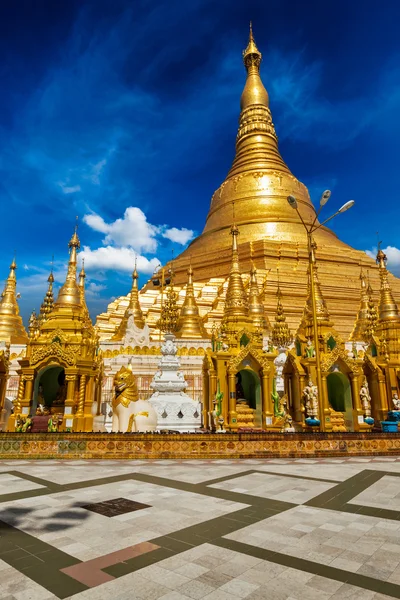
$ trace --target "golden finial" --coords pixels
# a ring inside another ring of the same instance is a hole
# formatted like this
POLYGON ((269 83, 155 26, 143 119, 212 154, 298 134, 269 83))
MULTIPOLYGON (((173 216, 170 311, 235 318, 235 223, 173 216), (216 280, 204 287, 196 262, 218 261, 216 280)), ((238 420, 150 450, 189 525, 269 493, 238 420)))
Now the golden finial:
POLYGON ((254 65, 259 68, 261 62, 262 56, 261 52, 258 49, 255 42, 252 27, 252 23, 250 20, 249 39, 248 44, 246 48, 243 52, 243 61, 247 69, 254 65))
POLYGON ((177 294, 174 289, 173 284, 173 272, 171 269, 171 278, 170 283, 167 289, 166 298, 161 309, 161 313, 160 318, 157 324, 161 332, 168 333, 175 333, 177 329, 178 322, 179 316, 179 309, 177 305, 177 294))
POLYGON ((185 299, 181 309, 179 319, 177 325, 177 338, 196 339, 207 338, 208 336, 199 313, 199 309, 195 298, 193 282, 193 271, 190 257, 190 264, 187 272, 188 278, 185 299))
POLYGON ((357 342, 358 341, 368 341, 367 336, 367 332, 369 324, 368 316, 369 312, 369 298, 366 280, 367 279, 361 267, 360 272, 361 295, 360 306, 354 326, 349 339, 351 341, 357 342))
POLYGON ((49 315, 53 309, 54 305, 53 285, 54 281, 53 270, 54 255, 51 262, 51 270, 48 279, 47 278, 48 283, 48 287, 40 309, 40 313, 38 317, 38 326, 42 325, 49 315))
POLYGON ((261 297, 258 285, 257 278, 257 271, 253 262, 250 274, 249 299, 249 317, 256 328, 260 328, 262 330, 269 328, 269 322, 266 316, 264 306, 261 297))
POLYGON ((18 296, 16 293, 16 272, 17 266, 14 255, 10 268, 9 275, 5 283, 4 290, 2 293, 0 303, 0 341, 4 341, 9 343, 22 344, 27 342, 28 338, 27 334, 23 325, 22 319, 19 313, 19 309, 17 301, 18 296))
POLYGON ((381 283, 379 307, 379 321, 394 320, 400 320, 400 317, 397 305, 394 299, 388 279, 388 272, 386 267, 387 261, 387 257, 381 248, 381 242, 378 242, 378 250, 376 259, 376 263, 378 264, 381 283))
POLYGON ((368 284, 367 289, 368 301, 367 324, 365 332, 365 339, 368 343, 370 341, 375 332, 376 326, 378 319, 378 315, 373 299, 373 292, 372 288, 370 284, 369 276, 369 272, 367 270, 367 276, 368 284))
POLYGON ((240 319, 246 321, 248 320, 248 299, 244 287, 240 270, 237 238, 239 234, 239 230, 235 223, 233 223, 231 228, 232 242, 232 260, 225 301, 224 320, 226 322, 231 320, 236 322, 240 319))
POLYGON ((80 247, 80 241, 77 232, 78 223, 76 222, 74 233, 68 245, 70 250, 67 275, 64 285, 60 288, 57 300, 54 306, 61 307, 72 307, 84 309, 84 307, 81 302, 81 293, 76 281, 77 273, 77 251, 80 247))
POLYGON ((132 284, 129 303, 118 328, 112 339, 120 341, 124 339, 126 334, 129 319, 132 315, 135 326, 142 330, 145 326, 145 321, 140 304, 139 297, 138 282, 139 276, 137 270, 137 258, 135 255, 135 265, 134 270, 132 273, 132 284))
POLYGON ((255 42, 252 29, 252 25, 250 24, 249 42, 246 48, 243 52, 243 61, 247 71, 247 81, 241 97, 241 107, 242 111, 252 105, 260 105, 268 108, 269 104, 269 99, 268 94, 260 78, 259 70, 262 58, 262 54, 258 49, 255 42))

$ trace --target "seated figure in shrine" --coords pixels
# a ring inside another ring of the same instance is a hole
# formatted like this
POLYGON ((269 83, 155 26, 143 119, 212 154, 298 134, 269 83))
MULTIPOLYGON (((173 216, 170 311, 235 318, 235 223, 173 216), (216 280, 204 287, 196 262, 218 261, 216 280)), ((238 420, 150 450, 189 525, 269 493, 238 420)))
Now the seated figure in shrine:
POLYGON ((238 404, 250 406, 248 401, 245 397, 244 390, 243 390, 241 374, 237 372, 236 379, 236 403, 238 404))

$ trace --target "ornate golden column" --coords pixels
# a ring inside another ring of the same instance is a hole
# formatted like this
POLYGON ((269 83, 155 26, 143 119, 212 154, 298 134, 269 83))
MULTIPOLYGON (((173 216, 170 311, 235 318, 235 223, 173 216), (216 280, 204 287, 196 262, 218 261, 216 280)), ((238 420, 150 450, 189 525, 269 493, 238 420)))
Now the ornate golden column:
POLYGON ((238 428, 237 420, 236 403, 236 371, 228 371, 228 389, 229 399, 228 426, 231 431, 236 431, 238 428))
POLYGON ((386 384, 386 379, 384 374, 378 374, 378 384, 379 388, 380 406, 378 412, 378 417, 381 421, 386 419, 388 410, 388 402, 386 384))
POLYGON ((7 431, 11 432, 15 431, 15 423, 17 415, 21 414, 22 401, 24 396, 25 388, 25 380, 23 375, 20 375, 19 382, 18 391, 17 396, 13 403, 14 408, 14 412, 10 416, 8 423, 7 431))
POLYGON ((93 432, 93 416, 92 411, 93 405, 95 398, 95 380, 94 376, 88 376, 86 382, 84 401, 84 421, 83 430, 87 432, 93 432))
POLYGON ((72 429, 74 424, 73 409, 74 404, 75 400, 75 395, 77 375, 73 373, 69 374, 66 374, 67 389, 67 393, 65 402, 64 415, 63 423, 60 429, 64 430, 68 429, 72 429))
POLYGON ((217 390, 217 375, 215 369, 211 368, 209 371, 210 375, 209 396, 209 411, 208 415, 209 423, 209 429, 213 429, 215 425, 212 417, 210 413, 214 410, 214 401, 217 390))
POLYGON ((262 369, 261 373, 262 387, 262 428, 267 429, 272 426, 273 422, 273 411, 271 395, 270 383, 269 370, 262 369))
POLYGON ((322 372, 321 376, 322 390, 322 399, 319 394, 318 399, 321 423, 320 430, 328 432, 332 431, 332 426, 330 418, 330 407, 328 397, 327 374, 322 372), (324 421, 324 426, 322 425, 324 421))
POLYGON ((364 419, 363 410, 361 406, 360 394, 359 385, 359 376, 352 372, 349 376, 351 384, 352 399, 353 409, 353 425, 355 431, 359 431, 365 429, 362 425, 364 424, 364 419), (362 422, 359 422, 359 417, 362 417, 362 422))
POLYGON ((29 415, 32 403, 34 377, 33 372, 30 374, 25 374, 23 377, 25 381, 25 386, 24 395, 21 401, 21 414, 25 416, 29 415))
POLYGON ((81 374, 79 381, 79 394, 78 403, 75 415, 73 427, 75 431, 84 431, 84 407, 85 403, 86 383, 86 374, 81 374))
POLYGON ((203 378, 203 390, 202 388, 203 407, 202 414, 203 426, 206 430, 210 428, 209 415, 210 410, 209 406, 210 394, 210 387, 209 372, 207 369, 203 368, 202 374, 203 378))

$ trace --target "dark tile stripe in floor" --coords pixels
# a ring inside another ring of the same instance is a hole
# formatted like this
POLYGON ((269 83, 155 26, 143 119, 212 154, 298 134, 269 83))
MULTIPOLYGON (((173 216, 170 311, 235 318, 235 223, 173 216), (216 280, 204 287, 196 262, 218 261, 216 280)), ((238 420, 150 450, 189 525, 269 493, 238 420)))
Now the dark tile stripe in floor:
MULTIPOLYGON (((104 569, 109 574, 117 577, 127 574, 204 543, 210 543, 215 545, 236 544, 237 551, 245 554, 264 553, 261 558, 282 564, 348 583, 399 598, 400 586, 362 575, 292 557, 285 554, 269 551, 223 538, 228 534, 289 509, 298 505, 291 503, 207 487, 214 483, 231 480, 232 476, 227 476, 195 484, 139 473, 134 473, 66 484, 56 484, 50 481, 32 477, 18 471, 9 471, 10 474, 47 486, 45 490, 33 490, 0 496, 0 503, 6 495, 8 500, 32 497, 32 491, 38 495, 43 495, 101 485, 128 480, 134 480, 245 504, 249 506, 223 516, 150 540, 160 548, 104 569)), ((5 523, 2 533, 6 538, 6 550, 0 557, 4 560, 59 597, 64 598, 88 588, 58 570, 82 562, 77 559, 5 523), (39 557, 43 556, 40 563, 31 560, 30 556, 39 557), (40 550, 35 550, 34 555, 28 550, 36 546, 40 550)), ((329 490, 304 504, 334 510, 343 510, 348 507, 347 502, 384 476, 393 474, 393 472, 365 470, 357 475, 335 485, 329 490)), ((256 472, 267 474, 265 471, 247 470, 234 475, 240 477, 256 472)), ((299 479, 312 479, 307 477, 293 476, 299 479)), ((397 511, 387 511, 391 514, 397 511)), ((325 481, 314 477, 318 481, 325 481)))

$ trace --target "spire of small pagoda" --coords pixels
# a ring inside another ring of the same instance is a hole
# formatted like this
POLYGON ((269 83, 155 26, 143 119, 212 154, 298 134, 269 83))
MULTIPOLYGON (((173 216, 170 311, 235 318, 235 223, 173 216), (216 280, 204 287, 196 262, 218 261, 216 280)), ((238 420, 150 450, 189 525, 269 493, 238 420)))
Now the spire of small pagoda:
POLYGON ((237 239, 239 234, 239 230, 234 221, 231 228, 232 242, 232 259, 225 302, 223 322, 247 322, 249 313, 248 298, 244 286, 240 269, 238 249, 238 243, 237 239))
POLYGON ((388 272, 386 267, 387 261, 387 257, 380 247, 381 242, 378 243, 378 251, 376 259, 376 263, 378 264, 381 284, 380 290, 379 313, 379 321, 400 321, 400 317, 398 307, 394 299, 388 279, 388 272))
POLYGON ((353 329, 349 339, 351 341, 358 342, 367 341, 366 337, 366 333, 368 328, 368 321, 369 299, 368 288, 365 273, 361 270, 360 275, 361 291, 361 295, 360 306, 353 329))
POLYGON ((39 319, 41 323, 45 321, 49 313, 53 310, 54 304, 54 299, 53 286, 54 282, 53 267, 52 268, 48 278, 48 288, 45 295, 44 299, 41 305, 39 319))
POLYGON ((71 308, 82 309, 83 307, 81 303, 81 293, 76 279, 77 277, 77 251, 80 247, 80 241, 77 232, 77 224, 76 224, 74 233, 68 245, 70 250, 67 274, 64 285, 60 288, 57 300, 54 305, 58 308, 62 307, 71 308))
POLYGON ((82 306, 85 310, 85 311, 89 316, 89 311, 87 307, 85 293, 85 284, 86 274, 84 266, 84 259, 82 259, 82 265, 81 270, 79 274, 79 281, 80 301, 82 306))
POLYGON ((264 307, 259 289, 256 274, 257 276, 257 271, 253 263, 250 274, 249 297, 249 316, 254 326, 263 330, 270 328, 268 317, 266 316, 264 307))
POLYGON ((282 297, 279 280, 279 269, 278 271, 278 276, 277 299, 277 306, 275 316, 275 321, 272 330, 271 340, 274 346, 278 348, 287 348, 291 343, 293 339, 287 323, 282 302, 282 297))
POLYGON ((375 332, 376 326, 378 319, 378 313, 375 305, 373 299, 373 291, 368 278, 367 294, 368 298, 367 326, 365 332, 365 340, 369 342, 374 334, 375 332))
POLYGON ((125 336, 129 317, 133 316, 134 323, 139 329, 143 329, 145 325, 145 320, 141 308, 139 300, 139 296, 138 281, 139 277, 137 269, 137 260, 135 257, 135 266, 132 275, 132 287, 131 289, 129 303, 119 326, 112 339, 115 340, 122 340, 125 336))
POLYGON ((178 294, 174 289, 173 281, 174 279, 174 274, 171 267, 170 278, 170 282, 168 286, 165 299, 161 308, 161 313, 160 318, 157 323, 157 325, 162 332, 167 333, 175 333, 177 330, 179 315, 179 309, 177 303, 178 294))
POLYGON ((191 264, 187 272, 188 276, 185 299, 180 312, 177 327, 177 337, 189 339, 203 339, 209 337, 204 327, 199 311, 194 292, 193 279, 193 270, 191 264))
POLYGON ((16 272, 17 266, 14 258, 10 266, 9 275, 5 283, 4 290, 1 295, 0 306, 0 341, 4 341, 13 344, 25 344, 29 340, 21 318, 17 301, 16 286, 16 272))
MULTIPOLYGON (((327 306, 322 291, 318 275, 318 268, 315 259, 316 244, 314 240, 312 243, 312 251, 314 254, 313 271, 314 277, 313 275, 317 321, 318 325, 328 328, 331 328, 332 324, 327 306)), ((307 297, 301 322, 298 331, 307 329, 307 335, 309 338, 308 332, 313 331, 312 295, 311 286, 310 267, 308 270, 308 278, 307 297)))

